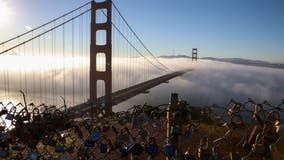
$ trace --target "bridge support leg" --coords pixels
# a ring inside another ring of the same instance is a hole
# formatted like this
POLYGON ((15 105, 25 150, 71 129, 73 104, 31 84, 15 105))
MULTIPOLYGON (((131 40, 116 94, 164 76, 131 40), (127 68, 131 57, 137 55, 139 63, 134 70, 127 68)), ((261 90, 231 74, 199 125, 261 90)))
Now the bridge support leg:
POLYGON ((193 48, 192 51, 192 62, 193 60, 197 61, 197 48, 193 48))
POLYGON ((110 114, 112 111, 112 62, 111 64, 112 56, 112 46, 111 42, 112 32, 112 23, 111 19, 112 11, 112 7, 111 0, 106 0, 102 2, 98 2, 92 1, 91 6, 91 27, 90 62, 90 100, 97 108, 102 104, 98 104, 97 98, 97 82, 100 80, 104 81, 105 89, 105 98, 104 102, 105 106, 103 110, 104 110, 105 114, 110 114), (105 71, 98 71, 97 62, 97 54, 105 54, 105 71), (98 32, 106 33, 104 38, 106 44, 99 44, 98 37, 98 32), (101 12, 106 15, 106 22, 101 23, 97 19, 97 14, 101 12))

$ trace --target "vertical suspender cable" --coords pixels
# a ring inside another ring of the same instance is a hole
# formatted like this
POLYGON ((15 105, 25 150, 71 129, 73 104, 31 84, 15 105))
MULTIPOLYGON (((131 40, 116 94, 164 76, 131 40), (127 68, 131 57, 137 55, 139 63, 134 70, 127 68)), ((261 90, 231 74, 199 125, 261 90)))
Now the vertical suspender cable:
MULTIPOLYGON (((74 72, 74 20, 72 20, 72 105, 76 104, 75 103, 75 99, 74 95, 75 97, 74 93, 75 95, 74 81, 75 77, 74 72)), ((72 14, 72 19, 73 17, 73 12, 72 14)))
MULTIPOLYGON (((28 89, 27 82, 27 71, 25 68, 24 73, 24 87, 25 85, 24 89, 25 87, 25 91, 26 97, 28 93, 27 92, 27 87, 28 89)), ((26 56, 26 44, 22 45, 24 46, 24 50, 23 53, 24 51, 24 56, 26 56)))
MULTIPOLYGON (((127 49, 129 53, 129 62, 130 60, 129 65, 129 88, 132 84, 132 80, 131 76, 132 72, 132 67, 131 69, 132 65, 132 55, 130 51, 130 47, 131 47, 129 43, 127 43, 127 49)), ((127 30, 127 34, 129 37, 129 33, 127 30)))
MULTIPOLYGON (((6 84, 7 82, 7 88, 8 98, 10 98, 10 90, 9 77, 8 66, 6 66, 6 71, 7 79, 6 84)), ((9 55, 8 54, 8 56, 9 56, 9 55)))
MULTIPOLYGON (((62 56, 63 61, 63 96, 65 100, 66 98, 66 82, 65 73, 66 75, 65 68, 65 24, 63 25, 62 34, 62 39, 63 37, 62 41, 63 45, 62 43, 63 47, 63 53, 62 51, 63 57, 62 56)), ((65 21, 65 16, 63 20, 65 21)))
MULTIPOLYGON (((54 70, 55 68, 53 64, 52 69, 52 100, 54 106, 55 104, 55 71, 54 70)), ((51 42, 52 46, 52 59, 54 59, 54 29, 52 32, 52 44, 51 42)))
MULTIPOLYGON (((117 77, 117 78, 115 81, 113 78, 114 83, 113 85, 115 88, 115 90, 119 90, 117 89, 121 88, 123 82, 122 79, 123 76, 122 75, 123 71, 122 73, 122 67, 120 62, 121 58, 121 56, 119 50, 116 34, 116 33, 113 29, 113 41, 114 39, 113 47, 117 56, 116 55, 116 60, 115 64, 117 68, 116 72, 113 77, 117 77), (118 76, 115 76, 116 75, 118 76)), ((116 23, 116 19, 115 16, 113 17, 114 23, 116 23)))
MULTIPOLYGON (((42 68, 42 64, 40 64, 39 69, 39 86, 40 98, 40 102, 42 102, 42 73, 41 72, 42 68)), ((41 53, 41 38, 40 36, 38 40, 40 41, 38 41, 39 49, 39 53, 38 53, 41 60, 43 60, 41 53)))
MULTIPOLYGON (((128 82, 129 80, 127 88, 128 87, 132 86, 131 85, 131 53, 129 51, 129 45, 125 40, 126 46, 127 55, 129 56, 128 59, 129 61, 127 69, 128 70, 128 74, 127 78, 129 79, 128 82)), ((123 31, 125 28, 123 24, 123 26, 123 31)))
MULTIPOLYGON (((7 95, 6 82, 6 66, 5 66, 2 68, 3 74, 4 87, 4 91, 5 99, 7 99, 7 95)), ((2 56, 2 55, 1 54, 1 56, 2 56)))
MULTIPOLYGON (((133 68, 134 70, 133 66, 134 60, 132 50, 132 46, 129 44, 128 43, 130 55, 131 59, 130 57, 131 62, 130 65, 130 76, 131 82, 130 86, 132 86, 134 82, 133 81, 133 75, 134 77, 133 72, 133 68)), ((127 29, 127 31, 129 38, 130 40, 131 38, 131 34, 127 29)))
MULTIPOLYGON (((134 49, 135 48, 131 47, 131 51, 133 55, 133 85, 137 83, 136 82, 135 77, 137 73, 135 71, 136 69, 135 65, 136 67, 136 58, 135 54, 134 49)), ((133 36, 132 38, 134 39, 133 36)))
POLYGON ((82 18, 82 24, 83 22, 82 29, 82 77, 81 81, 82 83, 81 85, 82 89, 82 93, 81 93, 83 98, 82 101, 85 101, 85 84, 84 84, 86 76, 85 73, 85 45, 83 45, 88 43, 86 42, 85 41, 85 26, 86 24, 85 19, 85 15, 83 15, 82 18))
MULTIPOLYGON (((114 37, 114 35, 112 32, 112 59, 111 60, 112 66, 115 66, 116 64, 115 60, 116 61, 115 43, 115 41, 113 37, 114 37)), ((111 80, 112 86, 112 92, 115 88, 114 81, 116 80, 116 76, 115 78, 114 73, 116 73, 116 67, 113 67, 112 71, 111 75, 112 73, 112 82, 111 80)))
MULTIPOLYGON (((35 100, 35 69, 32 69, 32 90, 33 100, 35 100)), ((32 44, 32 56, 34 59, 35 54, 34 53, 34 42, 33 40, 31 46, 32 44)), ((30 33, 32 34, 32 37, 34 37, 34 32, 30 33)))
POLYGON ((129 45, 126 41, 125 44, 126 42, 126 47, 127 53, 129 57, 128 60, 129 58, 128 69, 128 76, 127 76, 129 80, 128 88, 130 85, 131 87, 131 53, 129 51, 129 45))
MULTIPOLYGON (((123 49, 126 54, 127 59, 125 60, 127 60, 125 66, 126 72, 125 81, 127 82, 125 87, 126 89, 129 85, 130 83, 129 73, 130 59, 130 58, 127 47, 127 42, 126 41, 122 41, 124 42, 124 49, 123 49)), ((122 27, 124 33, 124 28, 122 25, 122 27)))
MULTIPOLYGON (((80 59, 81 61, 80 60, 81 66, 81 72, 80 76, 84 77, 82 76, 84 76, 83 73, 83 64, 82 62, 83 58, 82 60, 83 56, 83 18, 81 15, 80 19, 79 28, 80 33, 79 31, 80 46, 79 49, 80 47, 80 52, 82 52, 78 54, 80 54, 80 59)), ((83 85, 84 84, 80 83, 81 84, 80 89, 80 100, 83 101, 83 85)))
MULTIPOLYGON (((90 57, 88 50, 89 52, 89 45, 85 45, 86 46, 85 55, 86 55, 85 59, 86 57, 85 61, 85 72, 86 76, 85 83, 85 90, 86 88, 85 92, 86 98, 89 97, 89 91, 88 93, 89 89, 89 69, 88 71, 89 66, 87 65, 89 61, 89 59, 87 57, 90 57)), ((85 35, 86 40, 86 44, 90 44, 90 35, 89 37, 90 33, 89 33, 90 31, 90 25, 87 25, 88 24, 92 23, 90 22, 90 18, 91 14, 87 14, 86 19, 86 36, 85 35)))
MULTIPOLYGON (((132 81, 132 85, 136 84, 135 83, 135 79, 134 81, 135 75, 135 71, 134 73, 135 67, 134 68, 135 62, 135 56, 133 51, 133 47, 130 46, 130 50, 132 57, 132 68, 131 66, 132 70, 132 75, 131 73, 132 81)), ((132 35, 130 32, 130 39, 132 39, 132 35)))
MULTIPOLYGON (((54 86, 55 100, 55 105, 57 105, 57 77, 56 79, 57 75, 57 68, 58 68, 57 64, 58 66, 57 61, 57 56, 56 45, 57 47, 56 42, 56 30, 54 30, 53 34, 54 32, 54 55, 53 59, 55 60, 54 71, 54 86)), ((53 23, 56 24, 56 21, 53 23)))
POLYGON ((142 62, 143 66, 142 70, 143 74, 143 81, 146 81, 145 76, 145 61, 143 60, 142 62))
MULTIPOLYGON (((22 66, 20 64, 18 70, 19 68, 19 77, 20 81, 19 86, 20 84, 20 90, 22 90, 22 75, 21 74, 22 70, 22 66)), ((18 47, 18 56, 23 57, 21 55, 21 47, 22 46, 18 47)), ((20 42, 20 37, 16 40, 18 40, 18 45, 20 42)), ((23 61, 22 57, 21 59, 21 61, 23 61)))
POLYGON ((116 66, 117 57, 116 57, 117 55, 115 51, 115 44, 114 33, 112 33, 112 60, 111 58, 112 63, 112 67, 113 67, 112 71, 111 75, 112 73, 112 83, 111 81, 112 85, 112 91, 114 91, 116 86, 115 85, 114 83, 116 79, 118 82, 119 85, 119 76, 117 79, 114 75, 116 72, 116 67, 113 66, 116 66))
MULTIPOLYGON (((90 66, 89 65, 87 69, 88 73, 87 71, 88 75, 87 73, 88 77, 86 79, 86 88, 87 88, 86 92, 88 96, 86 97, 90 97, 89 88, 90 90, 89 86, 90 88, 89 83, 90 85, 90 73, 89 75, 90 70, 90 66)), ((88 50, 86 52, 88 55, 88 59, 86 59, 86 64, 90 65, 89 64, 90 58, 89 52, 90 48, 90 45, 88 45, 88 50)), ((88 25, 88 35, 91 35, 91 25, 88 25)), ((88 17, 86 18, 88 18, 88 22, 91 23, 91 12, 88 17)), ((88 37, 88 44, 92 43, 90 42, 91 40, 89 36, 85 36, 88 37)))
MULTIPOLYGON (((6 74, 6 66, 4 66, 3 68, 3 72, 4 76, 3 74, 4 85, 5 97, 7 100, 7 94, 6 81, 6 77, 7 79, 6 74)), ((4 43, 2 46, 3 50, 5 50, 4 43)))
MULTIPOLYGON (((47 92, 47 68, 44 66, 43 65, 44 69, 44 88, 45 102, 45 103, 49 102, 47 100, 47 95, 48 97, 47 92)), ((43 37, 44 35, 43 40, 43 44, 44 46, 43 47, 44 49, 43 58, 47 57, 46 56, 46 36, 44 33, 43 37)), ((44 32, 45 31, 45 27, 43 27, 44 32)))
POLYGON ((144 81, 146 81, 147 80, 146 75, 146 67, 147 63, 146 60, 143 59, 143 62, 144 66, 143 64, 144 68, 143 72, 144 74, 144 81))

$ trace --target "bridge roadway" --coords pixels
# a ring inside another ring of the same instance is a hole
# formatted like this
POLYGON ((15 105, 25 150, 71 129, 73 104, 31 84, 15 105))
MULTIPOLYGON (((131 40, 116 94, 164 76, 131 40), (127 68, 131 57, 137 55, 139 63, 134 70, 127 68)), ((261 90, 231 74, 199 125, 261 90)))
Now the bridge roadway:
MULTIPOLYGON (((181 70, 183 71, 179 71, 173 72, 169 74, 158 77, 148 81, 144 82, 138 84, 125 89, 120 90, 113 93, 112 92, 112 97, 113 105, 119 104, 120 103, 137 95, 141 93, 147 93, 147 89, 148 90, 162 83, 164 83, 171 79, 182 75, 191 70, 181 70)), ((89 112, 93 109, 95 109, 92 107, 97 107, 91 102, 90 101, 71 107, 68 109, 71 114, 71 117, 79 117, 83 114, 87 112, 89 112)), ((99 104, 103 104, 104 102, 104 96, 99 98, 98 97, 97 101, 99 104)))

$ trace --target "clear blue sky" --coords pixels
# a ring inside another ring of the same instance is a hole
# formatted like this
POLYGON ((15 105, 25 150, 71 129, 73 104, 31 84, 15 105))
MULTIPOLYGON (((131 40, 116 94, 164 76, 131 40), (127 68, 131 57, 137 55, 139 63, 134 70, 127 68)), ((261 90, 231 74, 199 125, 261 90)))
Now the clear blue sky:
MULTIPOLYGON (((204 57, 208 56, 213 57, 229 57, 257 59, 284 63, 284 0, 113 0, 133 28, 149 48, 154 52, 158 54, 177 54, 184 50, 189 54, 192 47, 198 47, 200 56, 204 57)), ((13 36, 24 31, 26 24, 34 27, 39 25, 64 13, 88 1, 86 0, 5 0, 13 13, 9 24, 4 27, 0 25, 0 41, 13 36)))

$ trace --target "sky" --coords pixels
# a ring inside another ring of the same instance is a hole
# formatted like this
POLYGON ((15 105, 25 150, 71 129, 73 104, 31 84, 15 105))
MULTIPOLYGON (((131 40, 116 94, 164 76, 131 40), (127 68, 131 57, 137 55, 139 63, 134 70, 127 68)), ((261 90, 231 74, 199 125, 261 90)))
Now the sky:
MULTIPOLYGON (((284 0, 278 0, 198 0, 114 0, 114 2, 132 27, 148 47, 157 55, 186 54, 190 54, 192 48, 198 48, 200 57, 208 57, 243 58, 284 63, 284 0)), ((73 9, 87 2, 87 0, 4 0, 0 0, 0 4, 5 4, 9 10, 9 14, 0 23, 0 42, 26 31, 26 26, 35 27, 40 25, 73 9)))

